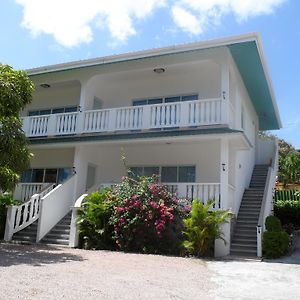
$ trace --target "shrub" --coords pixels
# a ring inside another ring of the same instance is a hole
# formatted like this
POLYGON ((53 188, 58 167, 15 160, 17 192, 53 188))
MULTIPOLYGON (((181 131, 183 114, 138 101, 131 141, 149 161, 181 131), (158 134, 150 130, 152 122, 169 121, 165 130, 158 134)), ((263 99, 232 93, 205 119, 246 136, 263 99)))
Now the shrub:
POLYGON ((189 254, 199 256, 207 255, 213 248, 215 239, 222 239, 226 243, 223 237, 223 234, 220 228, 220 224, 228 222, 232 215, 229 211, 220 210, 210 211, 213 205, 214 201, 209 201, 209 203, 205 205, 195 199, 192 203, 192 208, 188 217, 183 220, 185 228, 183 232, 186 238, 183 243, 184 251, 185 254, 189 254))
POLYGON ((278 217, 281 220, 282 224, 287 224, 291 223, 295 225, 296 226, 300 226, 300 200, 289 200, 281 201, 283 200, 279 200, 274 203, 274 215, 278 217))
POLYGON ((128 177, 124 177, 121 184, 117 185, 113 189, 91 194, 87 198, 79 215, 78 221, 81 234, 86 248, 109 249, 113 249, 127 251, 149 253, 158 253, 175 254, 180 252, 180 247, 182 239, 182 219, 183 211, 178 203, 176 198, 168 191, 166 187, 158 185, 156 177, 141 177, 135 180, 128 177))
POLYGON ((282 228, 280 220, 277 217, 273 216, 268 216, 265 221, 266 230, 269 231, 276 231, 278 232, 282 231, 282 228))
POLYGON ((283 231, 265 231, 263 235, 263 255, 268 258, 277 258, 287 253, 288 249, 289 241, 289 237, 287 233, 283 231))
POLYGON ((119 249, 125 251, 130 251, 148 253, 163 253, 174 254, 179 252, 181 239, 181 231, 182 227, 181 216, 182 212, 180 207, 177 203, 177 199, 168 191, 166 187, 158 185, 156 176, 150 177, 141 177, 136 180, 124 176, 122 183, 115 188, 111 194, 113 206, 113 211, 110 220, 110 224, 114 227, 112 237, 119 249))
POLYGON ((100 192, 94 192, 87 196, 85 200, 79 213, 78 219, 78 223, 80 235, 80 245, 87 249, 93 248, 100 249, 111 249, 113 246, 113 242, 111 238, 111 234, 112 230, 109 225, 109 219, 112 213, 111 207, 108 199, 110 191, 108 190, 104 190, 100 192))
POLYGON ((9 205, 17 205, 21 202, 16 200, 15 200, 12 195, 13 194, 7 193, 3 193, 5 194, 0 194, 0 239, 3 239, 4 236, 6 219, 7 210, 6 206, 9 205))

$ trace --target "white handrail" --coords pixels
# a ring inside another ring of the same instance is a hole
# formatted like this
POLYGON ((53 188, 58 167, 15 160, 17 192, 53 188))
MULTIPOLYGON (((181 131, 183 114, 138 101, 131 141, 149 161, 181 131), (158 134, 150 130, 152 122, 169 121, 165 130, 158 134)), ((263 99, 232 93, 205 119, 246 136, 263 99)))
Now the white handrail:
POLYGON ((41 198, 40 209, 40 216, 38 224, 37 236, 36 241, 38 242, 59 222, 71 209, 74 203, 74 189, 76 177, 76 174, 74 174, 62 184, 60 184, 53 189, 50 193, 41 198))
POLYGON ((227 124, 229 120, 222 120, 222 102, 221 98, 215 98, 211 99, 204 99, 180 102, 173 102, 148 105, 119 107, 115 108, 95 110, 89 110, 81 112, 74 112, 35 116, 23 117, 23 129, 28 136, 32 137, 73 134, 111 132, 118 131, 159 129, 177 127, 201 126, 227 124))
POLYGON ((274 152, 271 165, 270 167, 269 165, 267 177, 265 185, 263 198, 257 227, 257 256, 260 257, 262 256, 262 241, 263 233, 265 230, 265 225, 264 223, 266 218, 272 211, 272 203, 274 191, 274 189, 276 181, 276 177, 278 169, 278 141, 274 139, 274 152))
POLYGON ((40 199, 44 196, 51 192, 55 185, 56 184, 48 184, 40 193, 32 195, 30 199, 20 205, 16 206, 17 205, 8 206, 7 213, 5 232, 5 236, 4 237, 5 241, 10 241, 15 233, 21 230, 30 225, 38 219, 40 215, 40 199))

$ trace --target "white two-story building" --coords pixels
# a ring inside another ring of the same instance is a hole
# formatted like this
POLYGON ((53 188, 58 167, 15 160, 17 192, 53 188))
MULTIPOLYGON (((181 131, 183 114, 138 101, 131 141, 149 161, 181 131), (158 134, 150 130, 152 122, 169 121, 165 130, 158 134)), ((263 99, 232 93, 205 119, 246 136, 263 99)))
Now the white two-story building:
POLYGON ((137 175, 158 174, 161 181, 180 197, 196 198, 200 201, 215 200, 215 209, 231 209, 235 216, 231 223, 222 227, 228 244, 216 240, 215 255, 220 256, 230 254, 260 254, 260 239, 264 217, 271 212, 272 190, 275 182, 277 153, 276 141, 260 141, 257 131, 279 129, 281 124, 272 86, 260 39, 258 34, 247 34, 241 36, 136 52, 31 69, 27 71, 36 88, 32 102, 22 113, 24 130, 30 142, 30 148, 34 155, 30 169, 25 172, 15 193, 16 197, 25 201, 22 206, 9 208, 6 230, 6 240, 15 239, 67 243, 76 246, 76 230, 72 219, 70 238, 68 229, 63 232, 55 231, 57 223, 70 226, 70 218, 60 222, 71 209, 80 196, 99 187, 120 182, 128 167, 137 175), (121 156, 126 156, 126 167, 122 161, 121 156))

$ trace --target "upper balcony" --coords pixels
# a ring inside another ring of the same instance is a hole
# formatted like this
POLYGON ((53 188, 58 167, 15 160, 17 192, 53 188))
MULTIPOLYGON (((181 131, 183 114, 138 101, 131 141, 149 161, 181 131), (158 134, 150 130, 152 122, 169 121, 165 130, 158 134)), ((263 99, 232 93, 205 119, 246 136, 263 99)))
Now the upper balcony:
POLYGON ((184 128, 200 126, 217 125, 224 125, 228 124, 228 118, 226 110, 225 100, 219 98, 214 99, 205 99, 190 101, 166 103, 149 105, 143 105, 94 110, 80 111, 64 113, 49 114, 34 116, 23 117, 23 129, 28 137, 42 137, 62 135, 84 134, 91 133, 109 133, 125 131, 153 130, 157 129, 178 128, 184 128))

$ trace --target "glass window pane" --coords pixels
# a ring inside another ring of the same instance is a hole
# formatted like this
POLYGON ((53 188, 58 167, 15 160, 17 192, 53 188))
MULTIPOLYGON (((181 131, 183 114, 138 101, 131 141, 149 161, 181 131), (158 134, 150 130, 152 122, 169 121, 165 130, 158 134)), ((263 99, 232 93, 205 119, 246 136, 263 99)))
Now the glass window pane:
POLYGON ((143 176, 143 168, 141 167, 131 167, 130 169, 131 173, 130 176, 134 178, 136 178, 142 176, 143 176))
POLYGON ((146 176, 159 175, 159 167, 144 167, 144 174, 142 175, 146 176))
POLYGON ((161 176, 161 182, 165 183, 170 182, 177 182, 177 167, 162 167, 161 176))
POLYGON ((57 183, 61 183, 63 182, 70 177, 73 173, 73 168, 59 168, 58 171, 58 176, 57 183))
POLYGON ((189 101, 198 100, 198 95, 196 94, 194 95, 190 95, 182 96, 182 101, 189 101))
POLYGON ((33 169, 32 172, 32 177, 31 182, 43 182, 44 174, 44 169, 33 169))
POLYGON ((28 116, 35 116, 39 115, 39 111, 28 111, 28 116))
POLYGON ((64 112, 64 108, 55 108, 52 110, 52 114, 63 113, 64 112))
POLYGON ((40 110, 40 113, 38 114, 43 115, 51 114, 51 109, 47 109, 43 110, 40 110))
POLYGON ((23 173, 21 177, 21 182, 23 183, 27 183, 31 182, 31 179, 32 169, 29 169, 24 172, 23 173))
POLYGON ((57 170, 56 168, 54 169, 46 169, 45 172, 45 177, 44 182, 49 183, 56 183, 57 181, 57 170))
POLYGON ((147 100, 133 100, 133 106, 147 105, 147 100))
POLYGON ((195 166, 181 166, 183 167, 179 167, 179 182, 195 182, 195 166))
POLYGON ((165 98, 165 103, 178 102, 180 101, 180 97, 179 96, 177 97, 169 97, 165 98))
POLYGON ((158 98, 154 99, 149 99, 148 102, 149 105, 155 104, 159 104, 163 102, 162 98, 158 98))
POLYGON ((67 107, 65 108, 65 112, 76 112, 78 110, 77 106, 70 106, 72 107, 67 107))

